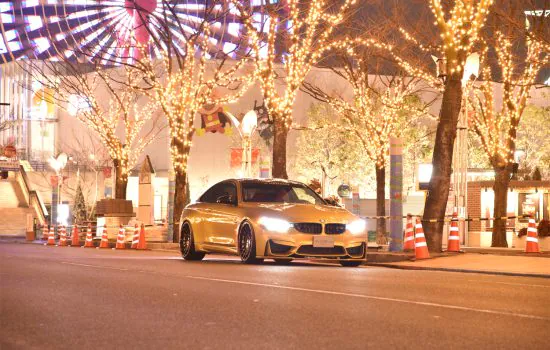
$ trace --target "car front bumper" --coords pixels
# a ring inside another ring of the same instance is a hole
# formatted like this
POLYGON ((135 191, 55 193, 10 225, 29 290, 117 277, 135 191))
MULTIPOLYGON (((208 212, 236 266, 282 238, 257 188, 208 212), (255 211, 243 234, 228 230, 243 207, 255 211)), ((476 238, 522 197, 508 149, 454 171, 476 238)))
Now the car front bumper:
POLYGON ((334 247, 314 247, 311 235, 309 235, 308 239, 296 240, 292 242, 288 240, 268 239, 266 243, 264 258, 322 258, 344 260, 366 260, 366 242, 357 240, 347 241, 343 239, 335 239, 334 247))

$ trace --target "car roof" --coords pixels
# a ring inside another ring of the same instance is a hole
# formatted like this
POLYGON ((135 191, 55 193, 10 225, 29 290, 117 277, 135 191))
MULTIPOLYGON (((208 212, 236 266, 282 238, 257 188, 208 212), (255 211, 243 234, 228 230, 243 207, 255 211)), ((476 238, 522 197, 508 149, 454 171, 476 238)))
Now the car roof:
POLYGON ((260 179, 254 178, 235 178, 233 179, 229 179, 224 181, 234 181, 242 183, 254 183, 275 184, 289 184, 300 185, 302 186, 306 184, 300 182, 286 179, 274 178, 264 178, 260 179))

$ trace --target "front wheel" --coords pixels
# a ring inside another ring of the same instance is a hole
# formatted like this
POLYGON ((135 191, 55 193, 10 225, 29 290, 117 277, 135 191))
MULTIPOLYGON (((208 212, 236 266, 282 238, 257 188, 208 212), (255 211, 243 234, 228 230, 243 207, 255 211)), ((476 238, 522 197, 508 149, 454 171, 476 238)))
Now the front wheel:
POLYGON ((350 261, 340 261, 340 264, 344 267, 357 267, 363 264, 363 261, 359 260, 354 260, 350 261))
POLYGON ((182 256, 185 260, 198 261, 202 260, 206 254, 201 252, 197 252, 195 249, 193 233, 190 224, 186 221, 182 226, 181 232, 180 245, 180 249, 182 256))
POLYGON ((238 237, 238 252, 242 262, 249 264, 254 264, 263 262, 263 259, 258 259, 256 256, 256 245, 254 232, 252 227, 250 223, 244 222, 241 226, 238 237))

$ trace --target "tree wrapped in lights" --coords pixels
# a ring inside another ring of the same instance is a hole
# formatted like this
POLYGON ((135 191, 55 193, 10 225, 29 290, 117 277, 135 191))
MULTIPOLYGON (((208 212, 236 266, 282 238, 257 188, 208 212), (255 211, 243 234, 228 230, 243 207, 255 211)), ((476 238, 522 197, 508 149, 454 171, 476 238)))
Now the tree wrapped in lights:
POLYGON ((145 101, 143 94, 130 87, 144 79, 140 71, 130 67, 126 68, 125 74, 120 74, 121 70, 113 68, 106 69, 98 64, 81 65, 66 58, 60 62, 54 61, 29 61, 28 66, 22 66, 33 78, 39 81, 47 98, 58 106, 76 117, 93 131, 110 156, 115 170, 115 199, 126 199, 126 192, 129 171, 134 167, 145 147, 152 142, 163 127, 155 111, 157 107, 154 102, 145 101), (106 91, 109 96, 106 100, 100 96, 106 91))
POLYGON ((299 88, 312 67, 317 64, 329 47, 333 38, 333 33, 338 26, 343 23, 350 8, 355 4, 357 0, 346 0, 339 6, 328 0, 307 1, 299 0, 288 0, 282 4, 271 4, 271 1, 265 1, 260 21, 241 1, 231 0, 239 12, 248 36, 256 69, 256 74, 261 86, 266 107, 274 125, 272 176, 278 178, 287 178, 286 161, 286 146, 287 136, 293 120, 292 111, 299 88))
MULTIPOLYGON (((496 35, 495 49, 497 62, 502 78, 501 94, 497 94, 493 83, 490 79, 494 76, 488 57, 488 49, 484 49, 483 62, 483 75, 486 79, 476 91, 475 98, 472 102, 475 112, 471 118, 471 124, 495 172, 494 195, 494 218, 507 217, 507 201, 509 183, 513 169, 516 146, 517 131, 529 99, 530 92, 540 71, 550 60, 549 48, 539 41, 527 36, 525 61, 518 63, 515 59, 512 40, 499 31, 496 35), (502 98, 502 106, 498 107, 495 103, 497 97, 502 98)), ((506 236, 506 220, 496 220, 493 226, 492 247, 507 247, 506 236)))
POLYGON ((419 42, 415 35, 411 35, 404 28, 400 29, 404 37, 414 44, 424 54, 437 54, 438 76, 443 79, 443 85, 428 72, 420 67, 409 57, 405 58, 394 52, 394 57, 398 64, 410 74, 423 79, 437 89, 443 89, 443 96, 432 161, 433 171, 424 210, 424 229, 429 249, 435 251, 441 251, 445 212, 448 199, 452 169, 453 147, 456 136, 459 117, 462 101, 462 82, 466 60, 479 40, 481 30, 485 23, 493 0, 455 0, 451 7, 448 11, 444 9, 440 0, 430 0, 429 4, 435 19, 435 24, 441 39, 437 53, 432 52, 433 46, 419 42))
MULTIPOLYGON (((345 50, 340 57, 341 68, 331 68, 333 72, 346 80, 352 86, 353 96, 351 101, 341 96, 327 93, 310 82, 304 82, 305 90, 314 97, 331 105, 343 118, 343 127, 349 136, 356 138, 367 156, 375 166, 376 180, 376 216, 385 216, 385 178, 389 157, 389 151, 390 137, 400 137, 407 124, 412 122, 421 116, 427 115, 426 107, 416 102, 415 95, 418 91, 418 80, 399 76, 369 76, 367 51, 358 52, 356 48, 344 45, 345 50)), ((383 238, 386 232, 386 224, 384 219, 378 219, 377 230, 379 239, 383 238)))
MULTIPOLYGON (((131 85, 136 91, 140 91, 159 104, 167 120, 170 137, 170 151, 172 166, 175 174, 174 223, 173 239, 176 243, 179 238, 179 228, 177 224, 186 204, 185 195, 188 182, 188 171, 187 166, 195 130, 194 121, 199 112, 204 106, 227 104, 239 98, 254 81, 253 69, 247 67, 246 56, 241 59, 230 61, 232 55, 239 51, 239 44, 230 52, 225 52, 213 44, 216 40, 210 35, 217 25, 216 21, 226 15, 220 1, 205 5, 203 19, 190 29, 182 30, 178 41, 172 38, 173 32, 168 28, 175 25, 183 28, 183 23, 158 22, 167 27, 155 34, 160 40, 157 46, 164 50, 156 50, 157 59, 152 58, 146 47, 136 47, 141 53, 129 61, 127 69, 136 69, 143 72, 143 81, 131 85)), ((164 11, 171 11, 170 3, 163 1, 164 11)))

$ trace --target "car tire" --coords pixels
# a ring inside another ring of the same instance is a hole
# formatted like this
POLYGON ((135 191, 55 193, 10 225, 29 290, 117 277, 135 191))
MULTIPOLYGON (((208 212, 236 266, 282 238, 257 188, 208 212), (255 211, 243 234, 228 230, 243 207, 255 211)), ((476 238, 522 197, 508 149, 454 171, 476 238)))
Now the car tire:
POLYGON ((180 236, 180 249, 182 256, 185 260, 194 261, 199 261, 203 259, 205 255, 205 253, 195 251, 194 237, 193 232, 191 226, 189 222, 184 222, 181 229, 180 236))
POLYGON ((294 260, 292 259, 273 259, 275 262, 275 264, 280 265, 288 265, 294 260))
POLYGON ((257 264, 263 262, 263 259, 258 259, 256 256, 256 244, 254 231, 251 224, 245 220, 241 225, 238 236, 238 253, 241 260, 243 262, 246 264, 257 264))
POLYGON ((363 261, 361 260, 354 260, 350 261, 340 261, 340 264, 344 267, 357 267, 363 264, 363 261))

